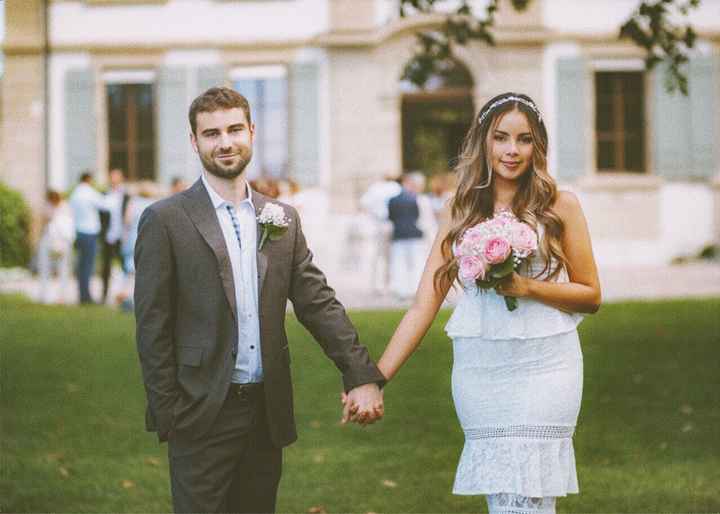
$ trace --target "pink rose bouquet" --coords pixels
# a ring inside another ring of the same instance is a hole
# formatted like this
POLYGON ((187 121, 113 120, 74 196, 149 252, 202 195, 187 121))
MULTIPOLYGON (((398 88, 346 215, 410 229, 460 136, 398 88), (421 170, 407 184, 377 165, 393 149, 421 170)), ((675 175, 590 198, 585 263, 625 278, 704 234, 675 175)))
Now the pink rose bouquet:
MULTIPOLYGON (((500 281, 511 274, 538 249, 538 241, 536 233, 529 225, 520 221, 509 211, 504 210, 498 213, 492 218, 467 229, 455 249, 459 270, 458 274, 461 281, 466 283, 473 282, 479 287, 485 289, 495 288, 500 281)), ((505 296, 505 302, 509 311, 517 309, 517 298, 505 296)))

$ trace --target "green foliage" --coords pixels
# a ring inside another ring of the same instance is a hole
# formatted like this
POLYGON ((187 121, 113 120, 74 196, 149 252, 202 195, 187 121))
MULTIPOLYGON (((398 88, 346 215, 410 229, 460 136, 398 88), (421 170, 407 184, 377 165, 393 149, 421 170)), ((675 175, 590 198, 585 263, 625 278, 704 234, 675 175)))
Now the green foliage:
MULTIPOLYGON (((166 447, 158 445, 154 435, 144 432, 144 393, 134 340, 134 319, 110 309, 34 305, 16 297, 0 296, 1 408, 3 434, 0 509, 4 512, 171 512, 166 447)), ((558 500, 560 512, 720 512, 720 469, 717 465, 720 417, 718 359, 720 355, 720 300, 608 304, 580 325, 585 371, 582 409, 574 441, 581 493, 558 500)), ((386 415, 383 421, 366 429, 339 425, 341 380, 338 372, 293 316, 288 317, 299 441, 285 450, 283 475, 278 500, 278 512, 323 512, 351 512, 456 513, 485 512, 482 498, 454 496, 450 492, 463 439, 451 399, 452 345, 443 331, 449 312, 442 311, 421 345, 385 391, 386 415)), ((353 312, 349 313, 374 358, 380 355, 403 312, 353 312)))
MULTIPOLYGON (((694 47, 696 34, 689 24, 679 25, 674 19, 686 19, 690 10, 698 7, 701 0, 642 0, 634 13, 620 28, 619 37, 629 39, 646 51, 646 69, 651 70, 660 62, 667 62, 668 68, 665 79, 665 87, 671 92, 678 90, 687 96, 687 73, 683 66, 688 60, 688 51, 694 47)), ((495 42, 492 31, 495 21, 495 15, 500 6, 500 0, 490 0, 482 15, 476 14, 469 0, 461 0, 455 9, 448 13, 441 28, 430 31, 421 31, 417 33, 418 44, 414 55, 404 69, 402 78, 422 88, 433 75, 441 76, 453 57, 453 46, 478 41, 494 46, 495 42)), ((438 4, 450 4, 452 0, 400 0, 400 17, 436 13, 438 4)), ((515 11, 524 11, 532 0, 512 0, 510 4, 515 11)))
POLYGON ((0 183, 0 267, 26 266, 30 258, 30 244, 29 240, 30 228, 30 210, 21 194, 0 183))
POLYGON ((698 8, 699 0, 678 1, 668 0, 642 1, 639 7, 620 29, 620 38, 629 38, 646 51, 645 65, 648 70, 652 69, 661 62, 666 61, 668 68, 665 78, 665 86, 668 91, 672 92, 679 89, 683 95, 688 95, 688 84, 686 71, 683 66, 688 60, 689 50, 693 48, 697 35, 689 24, 682 26, 673 22, 673 17, 687 17, 690 9, 698 8))

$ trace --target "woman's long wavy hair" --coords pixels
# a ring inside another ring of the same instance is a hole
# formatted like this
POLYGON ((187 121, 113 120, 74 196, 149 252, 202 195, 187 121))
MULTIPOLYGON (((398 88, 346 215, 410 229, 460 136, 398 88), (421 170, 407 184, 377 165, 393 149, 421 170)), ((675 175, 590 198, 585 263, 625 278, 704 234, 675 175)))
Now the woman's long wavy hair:
POLYGON ((519 97, 535 105, 534 101, 526 95, 509 92, 494 97, 483 106, 464 140, 455 170, 458 177, 458 187, 450 205, 450 230, 440 246, 445 263, 434 274, 434 286, 437 291, 446 290, 456 282, 458 273, 458 262, 453 253, 453 246, 462 236, 466 229, 492 217, 494 213, 495 184, 492 171, 491 154, 492 136, 502 116, 513 109, 522 112, 527 118, 533 142, 532 164, 520 179, 519 188, 513 199, 511 208, 515 216, 532 227, 537 233, 539 223, 544 226, 544 235, 539 249, 545 265, 536 277, 545 276, 546 281, 555 278, 568 264, 561 242, 564 230, 563 222, 552 208, 557 196, 556 182, 547 172, 547 152, 548 138, 545 126, 535 110, 522 102, 510 100, 493 107, 496 102, 508 97, 519 97))

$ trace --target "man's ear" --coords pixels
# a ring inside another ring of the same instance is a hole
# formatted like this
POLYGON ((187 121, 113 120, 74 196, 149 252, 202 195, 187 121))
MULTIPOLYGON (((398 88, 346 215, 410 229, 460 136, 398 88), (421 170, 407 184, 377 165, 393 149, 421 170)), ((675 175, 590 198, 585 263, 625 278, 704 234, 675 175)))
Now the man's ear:
POLYGON ((190 139, 191 145, 196 153, 200 153, 199 152, 197 144, 197 140, 195 135, 192 131, 188 134, 190 135, 190 139))

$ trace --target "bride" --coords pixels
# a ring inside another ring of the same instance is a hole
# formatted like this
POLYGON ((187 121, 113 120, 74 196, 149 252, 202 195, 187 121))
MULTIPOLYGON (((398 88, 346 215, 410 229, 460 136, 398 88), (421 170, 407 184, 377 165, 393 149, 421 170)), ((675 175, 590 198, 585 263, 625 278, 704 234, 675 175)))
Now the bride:
MULTIPOLYGON (((459 280, 456 250, 466 230, 502 211, 533 227, 539 241, 538 252, 494 289, 480 291, 473 281, 461 282, 463 293, 446 329, 453 342, 452 391, 457 414, 465 434, 465 443, 457 470, 453 492, 460 495, 486 495, 490 513, 555 513, 555 498, 578 492, 572 437, 580 408, 582 388, 582 355, 576 328, 585 313, 595 313, 600 306, 601 292, 586 221, 577 198, 570 192, 559 192, 547 169, 547 132, 537 105, 527 95, 507 93, 497 96, 484 105, 466 137, 457 168, 459 184, 443 226, 430 253, 413 305, 402 319, 377 366, 389 382, 419 344, 434 319, 450 287, 459 280), (517 297, 518 309, 509 311, 502 296, 517 297)), ((367 422, 379 413, 353 410, 355 421, 367 422)))

